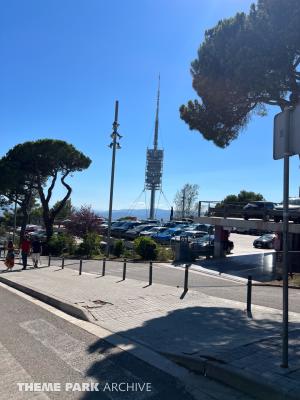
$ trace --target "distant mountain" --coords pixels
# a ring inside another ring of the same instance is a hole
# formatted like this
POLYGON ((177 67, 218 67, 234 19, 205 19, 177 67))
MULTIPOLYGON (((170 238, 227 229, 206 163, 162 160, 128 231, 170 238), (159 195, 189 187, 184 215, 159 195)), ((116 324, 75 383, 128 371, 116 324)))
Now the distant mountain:
MULTIPOLYGON (((130 211, 129 211, 125 209, 121 209, 119 210, 113 210, 112 215, 112 219, 116 219, 128 216, 133 216, 138 218, 139 219, 145 219, 149 217, 149 210, 147 209, 138 209, 130 211)), ((155 218, 159 219, 168 220, 169 220, 170 214, 170 210, 161 209, 157 209, 155 212, 155 218)), ((108 211, 100 210, 95 210, 95 211, 99 216, 108 217, 108 211)))

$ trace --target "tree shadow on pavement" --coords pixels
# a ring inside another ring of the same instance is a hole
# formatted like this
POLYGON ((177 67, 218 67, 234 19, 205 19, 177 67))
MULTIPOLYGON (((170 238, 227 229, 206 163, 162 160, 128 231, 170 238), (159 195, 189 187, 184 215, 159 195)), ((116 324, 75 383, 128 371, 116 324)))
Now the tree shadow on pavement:
MULTIPOLYGON (((120 382, 120 375, 125 382, 151 382, 156 394, 150 398, 157 399, 169 398, 176 399, 190 399, 189 394, 183 395, 176 379, 136 358, 127 352, 119 351, 114 347, 125 343, 123 337, 130 340, 138 350, 140 345, 161 353, 178 354, 217 360, 227 363, 226 357, 235 353, 237 349, 255 343, 256 351, 266 348, 261 344, 268 337, 279 338, 281 330, 281 322, 265 318, 258 321, 250 320, 244 312, 238 309, 222 307, 207 307, 195 306, 168 312, 165 316, 148 320, 139 324, 139 315, 132 316, 138 326, 126 330, 122 330, 108 337, 105 341, 101 339, 94 342, 88 349, 89 354, 97 355, 98 359, 90 367, 87 372, 87 376, 95 379, 99 382, 120 382)), ((137 393, 132 393, 132 399, 141 399, 137 393)), ((86 394, 84 399, 92 399, 91 394, 86 394)), ((280 352, 278 348, 278 363, 280 356, 280 352)), ((120 327, 122 322, 120 317, 120 327)))

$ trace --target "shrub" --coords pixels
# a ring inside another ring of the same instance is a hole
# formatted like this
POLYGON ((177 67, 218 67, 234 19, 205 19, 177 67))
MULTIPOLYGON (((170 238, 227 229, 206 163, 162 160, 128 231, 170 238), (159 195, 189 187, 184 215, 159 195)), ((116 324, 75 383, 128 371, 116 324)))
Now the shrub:
POLYGON ((152 239, 148 237, 140 237, 134 240, 134 248, 137 254, 141 256, 143 260, 155 260, 157 256, 157 246, 156 242, 152 239))
POLYGON ((157 255, 157 260, 162 261, 168 261, 173 259, 174 257, 173 252, 171 248, 159 247, 157 255))
POLYGON ((53 235, 51 239, 49 241, 47 245, 47 246, 49 253, 55 256, 58 256, 65 252, 69 254, 73 254, 75 250, 76 246, 73 236, 66 234, 60 234, 56 235, 53 235))
POLYGON ((116 257, 120 257, 124 250, 124 242, 121 240, 117 240, 114 245, 113 249, 113 253, 116 257))
POLYGON ((82 242, 78 247, 77 252, 76 250, 77 255, 91 257, 94 255, 99 255, 100 253, 100 243, 101 239, 99 235, 96 233, 87 233, 84 237, 82 242))

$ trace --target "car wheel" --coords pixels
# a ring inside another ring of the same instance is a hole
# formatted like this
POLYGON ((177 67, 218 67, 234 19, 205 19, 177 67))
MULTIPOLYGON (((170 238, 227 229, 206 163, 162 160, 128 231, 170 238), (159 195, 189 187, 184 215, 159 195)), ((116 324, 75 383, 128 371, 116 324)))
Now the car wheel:
POLYGON ((245 215, 243 216, 244 220, 248 220, 249 218, 249 216, 247 215, 245 215))
POLYGON ((270 220, 270 216, 271 215, 268 214, 264 215, 263 220, 264 221, 269 221, 270 220))
POLYGON ((267 247, 268 249, 272 249, 273 248, 273 244, 272 243, 268 243, 267 247))
POLYGON ((274 217, 274 221, 277 223, 279 223, 281 219, 279 218, 281 217, 274 217))

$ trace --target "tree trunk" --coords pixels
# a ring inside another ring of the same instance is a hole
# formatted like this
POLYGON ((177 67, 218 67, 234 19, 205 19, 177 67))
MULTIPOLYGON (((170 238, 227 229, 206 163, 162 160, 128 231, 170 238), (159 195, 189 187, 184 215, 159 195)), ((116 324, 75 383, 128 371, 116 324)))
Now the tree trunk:
POLYGON ((50 240, 53 234, 53 225, 54 221, 53 219, 48 217, 49 216, 44 214, 44 221, 46 233, 47 239, 47 243, 50 240))
POLYGON ((23 207, 25 206, 21 207, 22 213, 21 231, 20 232, 20 240, 19 244, 20 246, 24 238, 26 227, 28 220, 28 213, 26 205, 25 207, 23 207))

